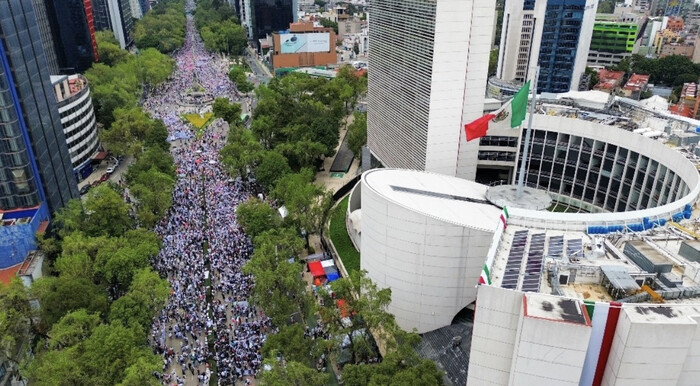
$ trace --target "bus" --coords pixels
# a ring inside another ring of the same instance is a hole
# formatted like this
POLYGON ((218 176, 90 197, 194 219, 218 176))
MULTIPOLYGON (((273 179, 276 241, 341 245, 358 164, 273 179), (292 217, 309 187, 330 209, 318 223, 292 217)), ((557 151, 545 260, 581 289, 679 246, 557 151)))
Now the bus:
POLYGON ((249 114, 245 113, 242 113, 240 116, 241 124, 245 126, 246 125, 249 123, 250 118, 249 114))

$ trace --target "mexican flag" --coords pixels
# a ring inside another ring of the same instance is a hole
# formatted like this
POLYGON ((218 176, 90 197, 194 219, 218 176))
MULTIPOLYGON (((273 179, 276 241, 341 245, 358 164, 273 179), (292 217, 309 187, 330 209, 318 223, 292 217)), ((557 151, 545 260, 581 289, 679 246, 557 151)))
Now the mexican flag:
POLYGON ((485 284, 490 285, 491 283, 490 276, 490 272, 488 267, 486 263, 483 266, 482 270, 478 283, 481 284, 485 284))
POLYGON ((503 225, 504 230, 507 226, 507 221, 509 217, 508 211, 506 206, 503 206, 501 216, 500 214, 500 219, 503 225))
POLYGON ((494 112, 485 115, 465 125, 466 136, 468 141, 485 136, 488 130, 494 127, 509 128, 514 128, 520 126, 525 117, 527 108, 528 98, 530 87, 530 81, 527 81, 516 93, 514 97, 504 104, 501 108, 494 112))

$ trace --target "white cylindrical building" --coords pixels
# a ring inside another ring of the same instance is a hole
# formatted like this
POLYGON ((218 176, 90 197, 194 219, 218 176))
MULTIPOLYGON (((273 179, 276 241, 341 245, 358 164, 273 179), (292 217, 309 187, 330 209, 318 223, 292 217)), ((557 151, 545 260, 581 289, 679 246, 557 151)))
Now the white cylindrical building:
POLYGON ((59 112, 70 154, 72 165, 76 176, 80 175, 82 170, 90 165, 93 157, 98 150, 99 142, 97 131, 96 118, 87 80, 83 75, 78 74, 69 76, 52 76, 52 81, 57 99, 59 112))
POLYGON ((442 175, 414 171, 391 169, 374 169, 363 174, 361 182, 362 227, 361 268, 368 271, 368 276, 382 288, 390 287, 392 291, 392 300, 389 310, 395 317, 399 326, 408 331, 415 329, 422 333, 448 325, 460 310, 475 300, 477 282, 499 221, 500 209, 485 201, 486 186, 473 182, 442 175))

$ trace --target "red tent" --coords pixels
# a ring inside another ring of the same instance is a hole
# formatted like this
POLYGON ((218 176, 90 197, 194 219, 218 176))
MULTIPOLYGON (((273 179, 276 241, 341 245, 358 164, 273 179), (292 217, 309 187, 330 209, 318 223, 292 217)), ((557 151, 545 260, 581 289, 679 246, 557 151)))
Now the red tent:
POLYGON ((318 277, 325 276, 325 272, 320 261, 316 261, 314 262, 310 262, 308 263, 309 269, 313 276, 314 277, 318 277))

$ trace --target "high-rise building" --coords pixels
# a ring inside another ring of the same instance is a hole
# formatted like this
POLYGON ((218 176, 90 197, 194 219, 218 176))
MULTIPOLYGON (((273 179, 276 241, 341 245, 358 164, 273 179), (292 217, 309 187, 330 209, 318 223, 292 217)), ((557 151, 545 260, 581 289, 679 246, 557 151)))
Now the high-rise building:
POLYGON ((466 142, 463 125, 483 115, 489 56, 491 47, 496 0, 438 0, 434 1, 414 0, 374 0, 370 4, 368 95, 368 146, 373 155, 384 165, 388 167, 423 170, 471 179, 475 178, 478 148, 478 141, 466 142))
POLYGON ((65 134, 74 173, 77 178, 81 179, 92 173, 92 158, 96 155, 99 145, 97 130, 96 118, 87 79, 83 75, 76 74, 68 76, 64 75, 51 77, 51 81, 55 91, 61 123, 65 134))
POLYGON ((34 234, 49 218, 49 213, 60 209, 71 199, 79 196, 65 136, 61 124, 55 96, 50 81, 50 76, 33 5, 28 1, 0 2, 0 210, 4 227, 0 227, 0 268, 5 268, 23 261, 28 251, 34 248, 34 234))
POLYGON ((57 56, 55 50, 55 44, 53 40, 53 32, 49 21, 49 17, 44 0, 32 0, 33 8, 34 6, 38 27, 40 32, 42 45, 45 53, 47 63, 50 73, 55 74, 59 74, 59 66, 57 56))
POLYGON ((506 1, 504 12, 497 72, 496 76, 504 80, 522 82, 533 77, 532 73, 538 64, 540 68, 538 92, 564 92, 578 89, 580 78, 585 70, 598 0, 527 0, 523 2, 513 1, 506 1))
POLYGON ((243 9, 249 10, 246 16, 247 29, 249 33, 249 39, 253 40, 256 45, 258 44, 258 39, 262 39, 273 32, 278 31, 287 30, 290 23, 296 22, 297 18, 297 0, 244 0, 244 4, 243 9))
POLYGON ((111 30, 119 43, 122 49, 124 49, 133 43, 133 38, 132 34, 133 28, 133 17, 131 11, 131 4, 130 0, 92 0, 92 6, 94 22, 94 28, 97 30, 111 30))
MULTIPOLYGON (((81 73, 88 69, 97 57, 97 47, 94 34, 92 6, 90 0, 45 0, 47 17, 50 25, 52 40, 58 65, 57 71, 50 66, 53 74, 71 74, 77 72, 81 73)), ((52 45, 48 42, 45 46, 52 45)))

